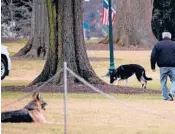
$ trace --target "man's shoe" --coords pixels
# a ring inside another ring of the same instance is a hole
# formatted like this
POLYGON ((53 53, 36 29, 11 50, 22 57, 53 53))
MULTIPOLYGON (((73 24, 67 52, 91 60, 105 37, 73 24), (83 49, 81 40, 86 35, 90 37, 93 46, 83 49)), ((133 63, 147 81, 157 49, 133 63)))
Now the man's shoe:
POLYGON ((168 101, 173 101, 174 99, 173 100, 173 96, 170 92, 168 95, 169 96, 168 101))

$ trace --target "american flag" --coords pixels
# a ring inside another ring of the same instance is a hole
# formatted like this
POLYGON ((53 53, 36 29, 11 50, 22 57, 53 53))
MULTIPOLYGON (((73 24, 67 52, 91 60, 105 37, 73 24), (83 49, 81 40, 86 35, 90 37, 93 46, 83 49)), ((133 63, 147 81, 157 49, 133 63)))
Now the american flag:
MULTIPOLYGON (((109 9, 109 5, 107 0, 103 0, 103 6, 102 10, 101 21, 103 25, 109 25, 109 15, 108 14, 109 10, 107 9, 109 9)), ((116 14, 116 12, 112 7, 112 22, 114 22, 116 14)))

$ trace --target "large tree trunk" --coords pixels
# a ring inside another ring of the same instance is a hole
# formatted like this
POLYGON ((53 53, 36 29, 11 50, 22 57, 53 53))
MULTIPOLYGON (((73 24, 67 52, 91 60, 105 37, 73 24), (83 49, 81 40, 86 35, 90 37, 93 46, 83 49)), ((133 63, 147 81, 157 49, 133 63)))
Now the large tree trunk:
MULTIPOLYGON (((144 46, 151 46, 155 44, 156 40, 155 36, 153 34, 151 27, 151 20, 152 16, 153 2, 155 0, 121 0, 119 1, 117 0, 116 17, 113 27, 114 38, 114 42, 118 44, 123 46, 127 45, 144 46)), ((106 43, 108 40, 108 38, 107 38, 103 40, 102 43, 106 43)))
MULTIPOLYGON (((74 1, 66 0, 55 0, 54 2, 51 0, 46 0, 47 4, 49 20, 49 28, 50 32, 49 39, 50 39, 49 44, 49 48, 46 62, 43 70, 41 73, 31 84, 40 84, 46 81, 58 72, 63 66, 63 62, 66 61, 70 69, 91 83, 103 83, 96 75, 91 66, 89 62, 84 41, 82 23, 82 0, 72 0, 74 1)), ((54 80, 58 83, 62 83, 62 74, 54 80)), ((69 81, 74 83, 78 81, 77 80, 71 76, 69 76, 69 81)))
POLYGON ((35 0, 33 1, 32 16, 31 33, 31 37, 30 39, 24 48, 21 49, 18 53, 13 56, 17 57, 34 58, 45 58, 49 42, 48 24, 48 20, 46 4, 44 0, 35 0))

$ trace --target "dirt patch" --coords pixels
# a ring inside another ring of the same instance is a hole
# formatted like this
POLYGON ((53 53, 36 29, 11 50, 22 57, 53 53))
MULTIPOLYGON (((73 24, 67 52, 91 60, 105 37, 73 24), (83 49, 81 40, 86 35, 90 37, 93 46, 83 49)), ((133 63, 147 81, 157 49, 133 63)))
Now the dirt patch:
MULTIPOLYGON (((144 89, 140 88, 126 87, 111 85, 106 84, 104 85, 93 85, 102 91, 106 93, 113 93, 130 94, 160 94, 161 92, 160 90, 144 89)), ((75 84, 73 85, 68 85, 68 92, 73 93, 97 93, 86 85, 79 84, 75 84)), ((14 92, 19 91, 26 92, 30 92, 38 88, 34 86, 30 87, 20 86, 9 86, 7 87, 2 87, 1 91, 3 92, 6 91, 12 91, 14 92)), ((45 86, 40 89, 40 92, 63 92, 63 86, 45 86)))

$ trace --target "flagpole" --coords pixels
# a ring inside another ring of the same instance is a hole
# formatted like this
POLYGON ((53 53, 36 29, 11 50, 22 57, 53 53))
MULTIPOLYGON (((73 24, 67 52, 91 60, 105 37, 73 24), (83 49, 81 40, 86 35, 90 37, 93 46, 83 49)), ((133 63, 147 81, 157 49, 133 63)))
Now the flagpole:
POLYGON ((110 63, 109 72, 113 71, 115 69, 114 60, 114 56, 113 41, 113 36, 112 21, 112 11, 111 4, 111 0, 108 0, 109 6, 109 16, 108 14, 109 18, 109 43, 110 57, 110 63))

